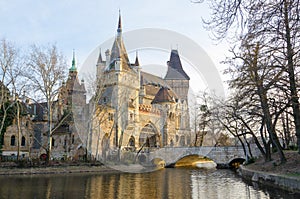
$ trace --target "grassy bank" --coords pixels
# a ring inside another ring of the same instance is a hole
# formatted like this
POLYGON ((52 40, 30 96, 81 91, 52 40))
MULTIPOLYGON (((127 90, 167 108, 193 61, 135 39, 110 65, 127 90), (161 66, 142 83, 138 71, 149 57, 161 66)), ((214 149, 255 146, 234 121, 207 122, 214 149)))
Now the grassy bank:
POLYGON ((246 166, 244 167, 253 170, 269 173, 280 175, 284 175, 290 177, 300 178, 300 154, 297 153, 297 151, 284 151, 285 155, 287 159, 287 162, 283 164, 280 164, 280 159, 278 154, 275 154, 272 156, 273 160, 269 162, 265 162, 263 158, 258 159, 253 163, 246 166))

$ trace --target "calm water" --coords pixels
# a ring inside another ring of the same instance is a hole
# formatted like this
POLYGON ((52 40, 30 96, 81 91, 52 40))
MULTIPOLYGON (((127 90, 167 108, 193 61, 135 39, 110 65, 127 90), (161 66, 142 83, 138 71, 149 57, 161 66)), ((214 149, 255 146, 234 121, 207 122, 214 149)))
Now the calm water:
POLYGON ((296 195, 291 193, 286 193, 281 191, 271 190, 246 184, 233 172, 229 170, 198 170, 182 168, 165 169, 150 173, 138 174, 130 174, 126 173, 118 174, 77 174, 55 175, 39 176, 35 175, 31 176, 0 176, 0 198, 8 198, 15 199, 20 198, 24 199, 35 198, 39 199, 46 198, 73 198, 113 199, 117 198, 122 199, 128 198, 132 199, 175 198, 177 199, 198 198, 208 199, 213 198, 218 198, 222 199, 229 198, 236 198, 240 199, 249 198, 258 198, 262 199, 269 198, 300 198, 300 195, 296 195))

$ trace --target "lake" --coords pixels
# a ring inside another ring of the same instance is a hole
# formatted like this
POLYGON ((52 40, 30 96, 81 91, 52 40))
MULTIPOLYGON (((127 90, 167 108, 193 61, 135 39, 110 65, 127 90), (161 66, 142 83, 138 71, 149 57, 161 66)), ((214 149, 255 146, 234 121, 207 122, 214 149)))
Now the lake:
POLYGON ((236 173, 230 170, 212 170, 189 168, 166 168, 154 172, 137 174, 129 173, 110 173, 98 174, 94 173, 42 175, 6 176, 0 176, 0 198, 10 198, 15 199, 20 198, 25 199, 34 198, 38 199, 45 198, 70 198, 119 199, 129 198, 134 199, 146 199, 161 198, 165 199, 172 198, 180 199, 195 198, 202 198, 206 199, 215 198, 229 199, 236 198, 254 198, 266 199, 269 198, 300 198, 300 195, 269 188, 261 187, 244 182, 236 173))

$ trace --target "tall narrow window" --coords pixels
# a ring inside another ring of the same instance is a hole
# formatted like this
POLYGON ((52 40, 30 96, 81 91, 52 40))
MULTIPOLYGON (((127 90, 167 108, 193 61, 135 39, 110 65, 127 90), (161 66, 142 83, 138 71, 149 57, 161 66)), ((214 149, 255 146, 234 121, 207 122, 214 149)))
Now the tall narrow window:
POLYGON ((21 142, 21 146, 25 146, 26 140, 24 136, 22 136, 21 142))
POLYGON ((52 138, 52 146, 55 146, 55 140, 56 139, 52 138))
POLYGON ((13 134, 11 137, 11 146, 15 146, 15 136, 13 134))
POLYGON ((75 140, 75 136, 73 134, 72 136, 72 144, 74 144, 75 140))

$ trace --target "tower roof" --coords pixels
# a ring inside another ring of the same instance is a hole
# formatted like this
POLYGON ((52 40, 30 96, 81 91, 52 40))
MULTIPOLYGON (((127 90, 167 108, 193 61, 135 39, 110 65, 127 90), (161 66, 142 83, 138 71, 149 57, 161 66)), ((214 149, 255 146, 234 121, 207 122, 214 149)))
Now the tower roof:
POLYGON ((119 19, 117 33, 117 37, 116 37, 112 47, 111 52, 110 61, 111 59, 110 68, 108 69, 114 69, 114 64, 116 60, 122 60, 122 65, 123 69, 127 70, 130 69, 129 64, 130 66, 128 55, 123 41, 122 34, 121 20, 121 16, 119 13, 119 19))
POLYGON ((176 97, 173 92, 169 89, 165 87, 161 87, 160 89, 155 96, 152 102, 151 103, 151 104, 168 103, 175 103, 175 97, 176 97))
POLYGON ((73 71, 77 71, 75 57, 75 50, 73 50, 73 54, 72 65, 70 69, 68 70, 73 71))
POLYGON ((138 52, 136 52, 136 57, 134 66, 135 65, 136 66, 140 66, 138 56, 138 52))
POLYGON ((101 64, 103 61, 101 53, 101 48, 99 54, 97 64, 101 64))
POLYGON ((119 16, 118 27, 117 32, 120 33, 122 32, 122 28, 121 17, 121 13, 119 9, 119 16))
POLYGON ((175 79, 190 80, 190 78, 185 72, 182 67, 181 61, 177 50, 173 50, 171 51, 170 60, 168 62, 168 68, 167 73, 165 77, 166 81, 168 79, 175 79))
POLYGON ((165 81, 161 78, 155 75, 142 71, 141 72, 141 80, 140 82, 141 86, 146 85, 153 85, 161 87, 161 86, 165 87, 169 87, 168 86, 165 81))

